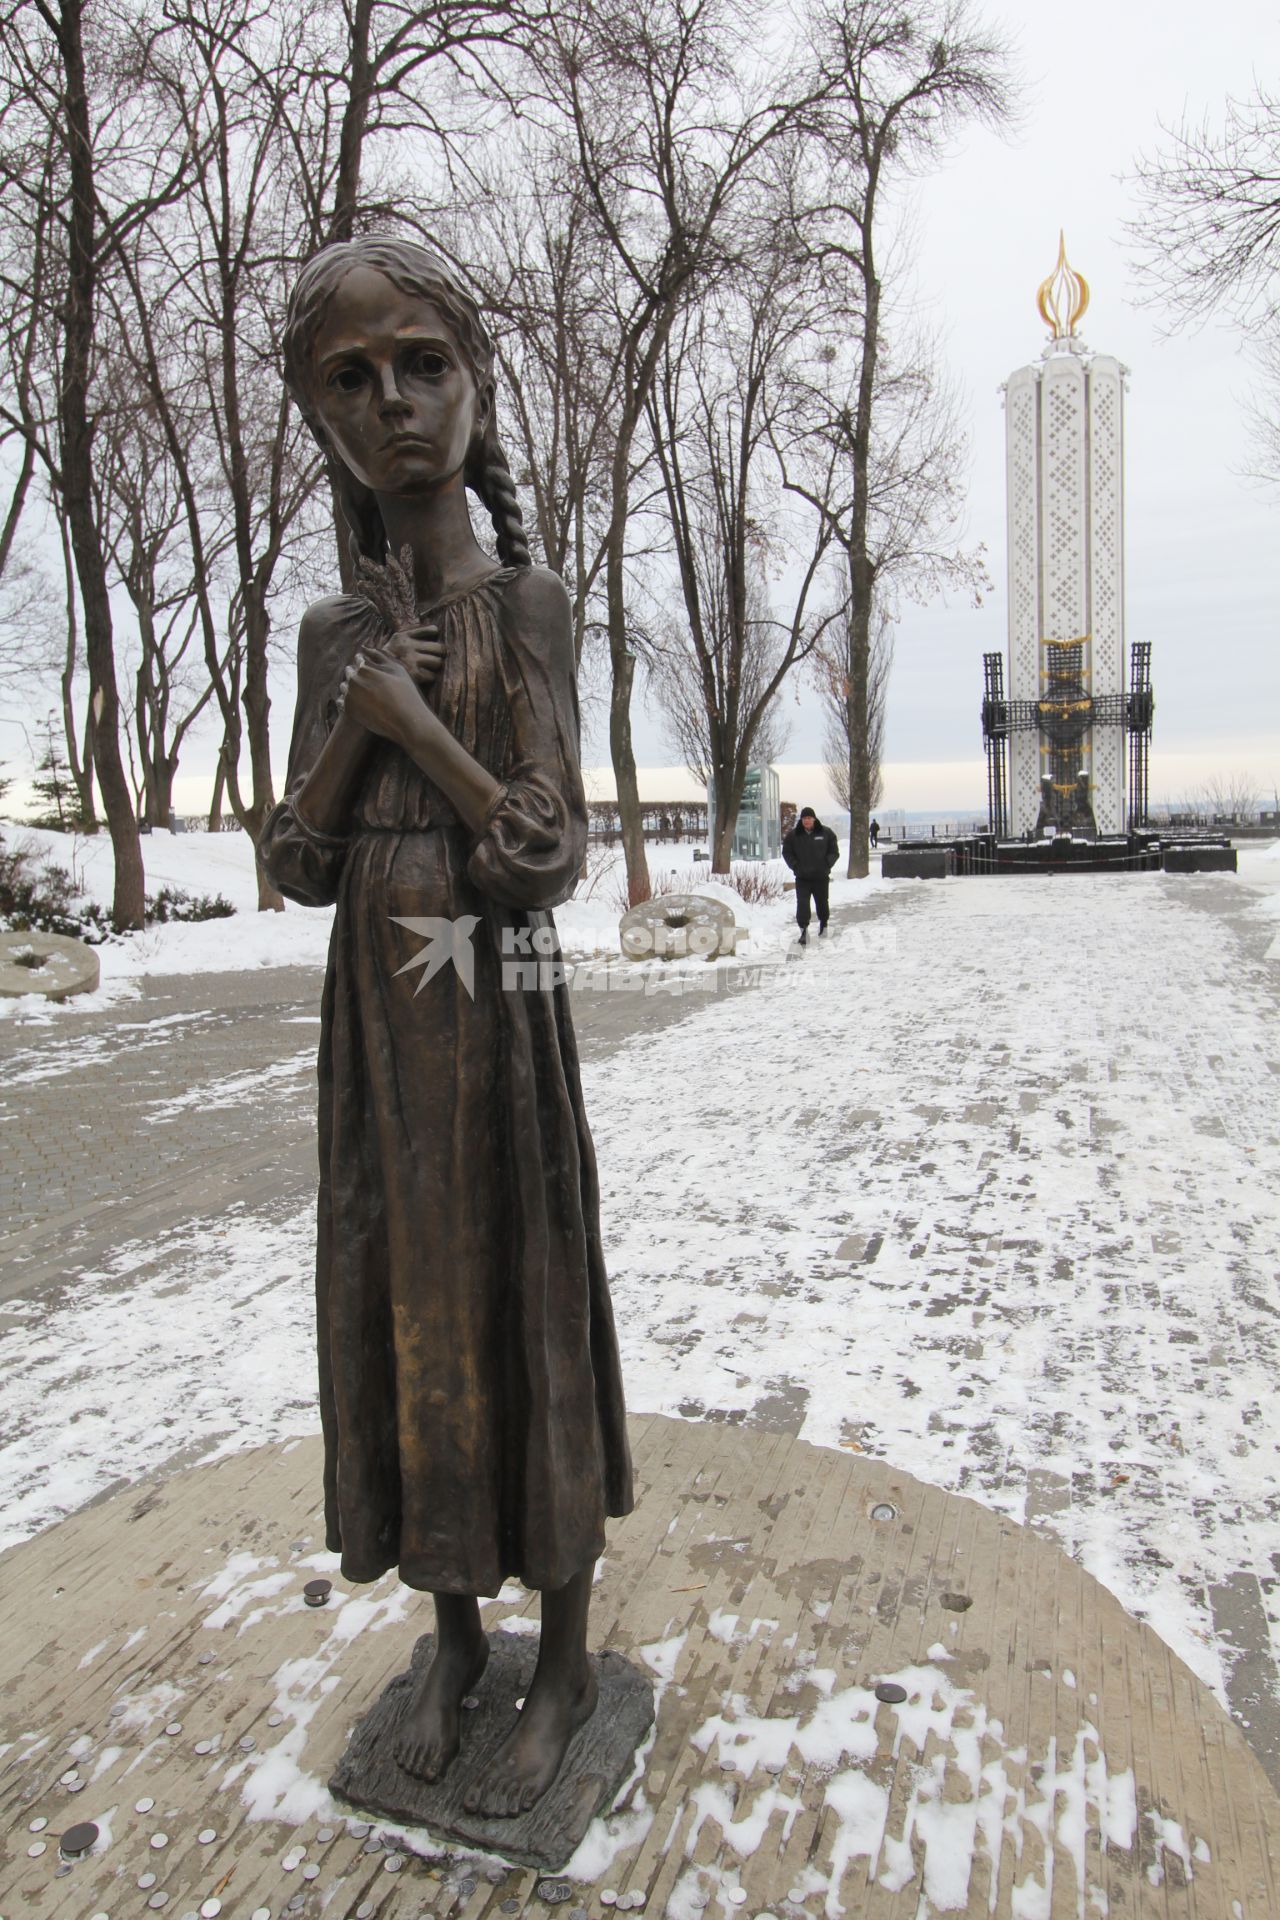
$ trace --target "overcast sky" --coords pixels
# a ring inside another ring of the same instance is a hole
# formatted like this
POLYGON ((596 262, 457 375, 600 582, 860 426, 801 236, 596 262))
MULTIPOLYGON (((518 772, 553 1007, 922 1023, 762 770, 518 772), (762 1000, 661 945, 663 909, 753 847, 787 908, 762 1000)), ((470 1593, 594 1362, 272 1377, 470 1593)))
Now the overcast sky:
MULTIPOLYGON (((965 603, 906 608, 898 633, 888 721, 889 803, 910 807, 976 807, 985 795, 979 718, 982 652, 1005 647, 1004 421, 998 388, 1012 370, 1038 358, 1046 336, 1034 304, 1038 284, 1053 268, 1061 226, 1071 261, 1090 281, 1093 301, 1080 331, 1091 348, 1118 356, 1131 372, 1126 410, 1127 636, 1151 641, 1157 704, 1152 766, 1152 799, 1171 798, 1214 771, 1241 768, 1268 792, 1280 778, 1280 499, 1245 479, 1250 371, 1238 333, 1224 324, 1168 338, 1170 316, 1139 305, 1123 226, 1135 208, 1130 184, 1136 156, 1185 112, 1219 124, 1226 95, 1247 93, 1255 77, 1280 85, 1280 6, 1241 0, 1207 11, 1200 0, 1077 0, 1068 8, 1026 7, 999 0, 984 13, 1016 43, 1026 85, 1022 126, 1010 137, 970 133, 941 170, 913 191, 911 269, 921 312, 937 324, 946 364, 964 396, 970 437, 968 541, 984 543, 995 590, 978 612, 965 603)), ((810 699, 796 710, 786 761, 821 760, 821 723, 810 699)), ((658 726, 636 717, 640 760, 669 761, 658 726)), ((608 761, 604 732, 589 742, 588 759, 608 761)))

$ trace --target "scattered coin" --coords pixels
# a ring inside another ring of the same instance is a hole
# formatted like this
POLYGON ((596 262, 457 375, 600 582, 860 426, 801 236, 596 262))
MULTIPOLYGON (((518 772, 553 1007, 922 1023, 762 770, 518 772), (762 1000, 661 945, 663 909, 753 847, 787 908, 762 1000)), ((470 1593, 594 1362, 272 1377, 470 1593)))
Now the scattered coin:
POLYGON ((268 1716, 267 1723, 269 1727, 277 1727, 283 1723, 284 1715, 278 1712, 275 1712, 268 1716))
POLYGON ((563 1880, 545 1879, 537 1882, 536 1891, 539 1898, 549 1905, 558 1905, 567 1902, 572 1896, 572 1889, 569 1883, 563 1880))
POLYGON ((205 1666, 212 1664, 216 1659, 216 1653, 210 1650, 204 1650, 198 1657, 198 1664, 205 1666))
POLYGON ((348 1831, 352 1837, 362 1838, 370 1833, 370 1824, 359 1821, 353 1821, 348 1824, 348 1831))
POLYGON ((218 1838, 216 1830, 211 1828, 207 1828, 200 1831, 197 1837, 198 1841, 201 1845, 208 1845, 214 1842, 218 1838))
POLYGON ((588 1909, 581 1907, 575 1907, 570 1910, 568 1920, 589 1920, 588 1909))
POLYGON ((370 1901, 364 1901, 356 1910, 356 1920, 370 1920, 375 1911, 374 1903, 370 1901))
POLYGON ((182 1732, 182 1722, 175 1721, 168 1724, 164 1730, 166 1734, 171 1737, 175 1737, 182 1732))
POLYGON ((271 1920, 271 1916, 270 1909, 265 1907, 259 1907, 250 1915, 250 1920, 271 1920))
POLYGON ((609 1888, 601 1891, 600 1896, 601 1902, 606 1906, 614 1906, 618 1900, 617 1890, 609 1888))
POLYGON ((727 1890, 727 1898, 733 1905, 738 1906, 745 1904, 747 1897, 746 1890, 740 1887, 732 1887, 727 1890))
POLYGON ((286 1872, 292 1872, 300 1866, 305 1855, 301 1850, 292 1849, 282 1858, 281 1865, 286 1872))
POLYGON ((397 1873, 403 1868, 404 1862, 403 1856, 394 1853, 387 1856, 383 1868, 389 1873, 397 1873))
POLYGON ((64 1877, 70 1874, 73 1870, 72 1863, 63 1860, 54 1870, 54 1877, 64 1877))
POLYGON ((240 1740, 238 1744, 241 1749, 246 1752, 251 1751, 256 1747, 256 1741, 253 1735, 245 1735, 240 1740))
POLYGON ((148 1906, 156 1911, 167 1905, 170 1897, 167 1892, 161 1890, 152 1894, 148 1902, 148 1906))
POLYGON ((77 1794, 83 1791, 87 1783, 82 1779, 67 1783, 66 1790, 69 1794, 77 1794))
POLYGON ((156 1874, 149 1872, 140 1875, 137 1881, 138 1887, 144 1891, 155 1886, 157 1878, 156 1874))
POLYGON ((79 1776, 78 1769, 71 1769, 60 1775, 60 1784, 67 1786, 77 1780, 79 1776))
POLYGON ((205 1739, 196 1743, 194 1750, 198 1755, 206 1755, 213 1752, 216 1744, 214 1740, 210 1739, 205 1739))
POLYGON ((323 1844, 327 1844, 333 1840, 335 1836, 335 1830, 330 1827, 322 1827, 317 1830, 316 1837, 318 1843, 323 1844))
POLYGON ((150 1846, 156 1850, 161 1850, 169 1844, 169 1837, 164 1832, 157 1832, 151 1837, 150 1846))
POLYGON ((459 1881, 457 1890, 462 1899, 469 1899, 475 1892, 477 1883, 474 1877, 468 1876, 459 1881))
POLYGON ((199 1912, 202 1920, 217 1920, 217 1916, 221 1914, 222 1904, 219 1899, 212 1897, 202 1903, 199 1912))
POLYGON ((890 1682, 880 1682, 875 1689, 875 1697, 884 1704, 899 1704, 907 1700, 907 1689, 898 1683, 890 1682))
POLYGON ((517 1898, 509 1898, 504 1900, 500 1904, 500 1911, 504 1913, 513 1913, 518 1911, 521 1903, 517 1898))
POLYGON ((302 1870, 302 1877, 308 1881, 312 1881, 318 1878, 321 1870, 318 1864, 312 1862, 304 1866, 302 1870))
POLYGON ((154 1798, 149 1797, 144 1797, 135 1802, 135 1813, 144 1814, 152 1810, 155 1804, 154 1798))
POLYGON ((376 1853, 382 1851, 382 1842, 377 1836, 372 1836, 365 1840, 362 1850, 365 1854, 372 1853, 376 1853))
POLYGON ((30 1845, 27 1850, 28 1857, 37 1858, 44 1854, 47 1849, 47 1844, 44 1840, 39 1840, 30 1845))
POLYGON ((477 1709, 479 1705, 479 1700, 477 1696, 473 1695, 466 1695, 462 1701, 462 1706, 465 1710, 472 1711, 477 1709))
POLYGON ((49 1824, 47 1818, 43 1816, 39 1816, 29 1823, 29 1830, 33 1833, 39 1833, 45 1830, 49 1824))

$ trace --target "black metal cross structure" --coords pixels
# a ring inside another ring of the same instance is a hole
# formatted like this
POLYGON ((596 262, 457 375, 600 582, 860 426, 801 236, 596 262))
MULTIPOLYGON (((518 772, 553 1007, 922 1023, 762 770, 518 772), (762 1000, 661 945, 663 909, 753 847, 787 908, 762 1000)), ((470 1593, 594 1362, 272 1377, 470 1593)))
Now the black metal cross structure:
POLYGON ((1092 697, 1083 682, 1083 641, 1050 643, 1048 682, 1041 699, 1010 701, 1004 697, 1003 656, 997 652, 984 654, 983 736, 987 762, 989 828, 999 838, 1009 838, 1007 741, 1013 733, 1036 732, 1049 750, 1049 773, 1041 782, 1041 803, 1037 829, 1047 826, 1089 834, 1096 832, 1086 773, 1078 766, 1085 734, 1108 726, 1124 729, 1128 739, 1128 828, 1132 830, 1147 824, 1150 743, 1155 703, 1150 678, 1150 642, 1133 642, 1130 658, 1130 692, 1092 697))

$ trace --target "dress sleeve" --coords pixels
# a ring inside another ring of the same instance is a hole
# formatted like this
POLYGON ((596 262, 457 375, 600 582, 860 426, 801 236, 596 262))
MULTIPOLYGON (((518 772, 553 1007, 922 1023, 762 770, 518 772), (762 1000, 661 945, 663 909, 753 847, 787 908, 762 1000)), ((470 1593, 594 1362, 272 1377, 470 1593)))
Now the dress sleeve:
POLYGON ((586 853, 587 811, 579 760, 577 683, 568 596, 559 578, 543 569, 520 569, 507 588, 502 601, 503 675, 511 728, 511 743, 504 781, 491 806, 469 862, 468 875, 480 891, 503 905, 546 910, 562 903, 572 895, 586 853))
POLYGON ((267 816, 259 843, 258 854, 270 879, 287 898, 306 906, 328 906, 336 900, 348 839, 318 832, 295 811, 294 798, 322 749, 332 727, 335 698, 344 668, 362 641, 368 640, 369 609, 361 602, 342 595, 309 607, 300 624, 298 646, 298 692, 284 799, 267 816))

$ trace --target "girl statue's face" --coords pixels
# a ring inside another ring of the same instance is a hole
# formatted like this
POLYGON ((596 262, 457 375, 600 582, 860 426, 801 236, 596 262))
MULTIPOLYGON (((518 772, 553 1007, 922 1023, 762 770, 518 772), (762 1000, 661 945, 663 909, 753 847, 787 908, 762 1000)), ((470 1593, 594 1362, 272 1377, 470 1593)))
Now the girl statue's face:
POLYGON ((480 392, 443 314, 426 299, 403 291, 374 269, 357 265, 346 275, 331 300, 312 349, 314 403, 333 450, 358 480, 377 494, 400 495, 436 489, 461 478, 472 437, 484 427, 490 403, 488 391, 480 392))

